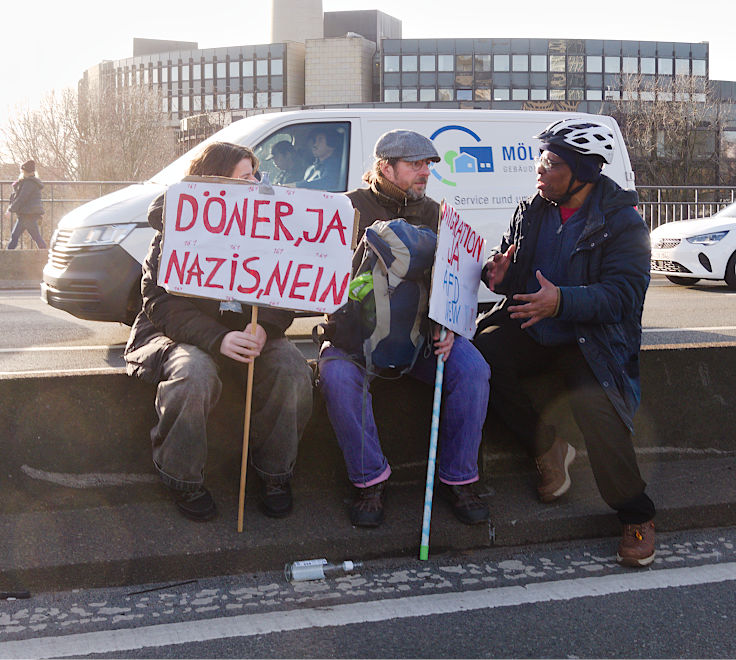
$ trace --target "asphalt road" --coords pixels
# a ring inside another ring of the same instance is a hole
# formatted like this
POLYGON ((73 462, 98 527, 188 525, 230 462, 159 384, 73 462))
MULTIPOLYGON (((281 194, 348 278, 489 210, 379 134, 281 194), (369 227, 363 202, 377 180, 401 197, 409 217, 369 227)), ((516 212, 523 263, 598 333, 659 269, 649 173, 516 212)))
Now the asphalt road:
MULTIPOLYGON (((0 377, 51 371, 82 371, 119 370, 123 368, 122 351, 130 330, 122 324, 85 321, 50 307, 42 302, 35 290, 0 291, 0 377)), ((687 287, 676 286, 662 278, 654 278, 646 297, 643 321, 643 342, 644 346, 679 344, 719 344, 736 342, 736 291, 731 291, 722 284, 698 285, 687 287)), ((309 337, 318 317, 297 318, 289 332, 308 358, 314 357, 317 350, 309 337)))
POLYGON ((434 556, 425 562, 407 558, 371 561, 353 574, 309 582, 286 582, 282 573, 272 572, 193 580, 172 584, 34 594, 28 599, 6 601, 0 612, 0 657, 191 658, 371 657, 424 658, 529 657, 736 658, 736 528, 663 534, 658 536, 658 557, 649 569, 626 569, 615 564, 613 539, 516 548, 496 548, 459 554, 434 556))

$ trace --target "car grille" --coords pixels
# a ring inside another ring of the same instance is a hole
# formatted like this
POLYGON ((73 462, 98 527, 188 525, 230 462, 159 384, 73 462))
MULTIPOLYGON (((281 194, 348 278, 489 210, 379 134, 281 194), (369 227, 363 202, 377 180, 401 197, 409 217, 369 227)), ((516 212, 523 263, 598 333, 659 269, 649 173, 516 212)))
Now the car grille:
POLYGON ((67 268, 71 261, 74 253, 66 251, 65 248, 68 242, 72 232, 69 230, 63 230, 59 229, 49 252, 49 263, 55 268, 61 270, 67 268))
POLYGON ((655 271, 677 273, 690 273, 693 272, 679 263, 667 260, 653 260, 651 262, 651 269, 655 271))
POLYGON ((657 241, 652 247, 656 249, 671 249, 677 246, 681 243, 681 239, 677 238, 662 238, 657 241))

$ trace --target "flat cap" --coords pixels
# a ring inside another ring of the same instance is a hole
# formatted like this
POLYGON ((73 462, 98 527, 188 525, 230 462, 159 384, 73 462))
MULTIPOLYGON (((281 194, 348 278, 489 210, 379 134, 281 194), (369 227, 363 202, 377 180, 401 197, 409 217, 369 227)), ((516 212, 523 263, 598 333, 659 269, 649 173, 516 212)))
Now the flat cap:
POLYGON ((374 150, 375 159, 382 159, 397 158, 409 161, 430 160, 438 163, 441 159, 433 144, 429 139, 418 133, 410 130, 396 129, 385 133, 377 140, 374 150))

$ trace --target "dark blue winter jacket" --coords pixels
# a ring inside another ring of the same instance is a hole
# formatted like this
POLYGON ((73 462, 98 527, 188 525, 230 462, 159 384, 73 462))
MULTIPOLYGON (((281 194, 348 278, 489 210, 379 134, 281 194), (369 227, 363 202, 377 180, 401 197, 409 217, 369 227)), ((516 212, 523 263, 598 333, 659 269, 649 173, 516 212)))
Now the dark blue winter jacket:
MULTIPOLYGON (((574 323, 576 342, 624 423, 632 430, 633 417, 641 398, 639 359, 642 332, 641 321, 644 300, 650 277, 650 242, 648 229, 635 207, 639 200, 635 191, 625 190, 608 177, 602 176, 586 200, 587 218, 581 234, 568 259, 568 283, 560 287, 562 299, 558 319, 574 323)), ((513 304, 512 295, 525 291, 532 270, 539 228, 548 202, 538 194, 519 204, 509 228, 496 251, 505 252, 511 244, 516 244, 516 250, 503 282, 495 291, 508 297, 490 312, 479 319, 479 330, 489 324, 488 318, 498 307, 513 304)))

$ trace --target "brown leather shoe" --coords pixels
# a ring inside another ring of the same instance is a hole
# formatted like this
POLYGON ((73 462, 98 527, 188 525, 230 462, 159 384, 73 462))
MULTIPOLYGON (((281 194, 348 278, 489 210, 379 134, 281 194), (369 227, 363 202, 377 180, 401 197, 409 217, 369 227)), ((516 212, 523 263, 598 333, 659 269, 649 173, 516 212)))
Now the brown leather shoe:
POLYGON ((623 565, 631 567, 643 567, 652 563, 655 557, 655 526, 653 520, 638 524, 624 524, 622 537, 617 554, 617 561, 623 565))
POLYGON ((537 488, 540 500, 545 503, 554 501, 569 490, 571 483, 568 469, 576 454, 574 447, 560 438, 556 438, 552 446, 546 453, 535 459, 536 464, 539 475, 539 482, 537 488))

